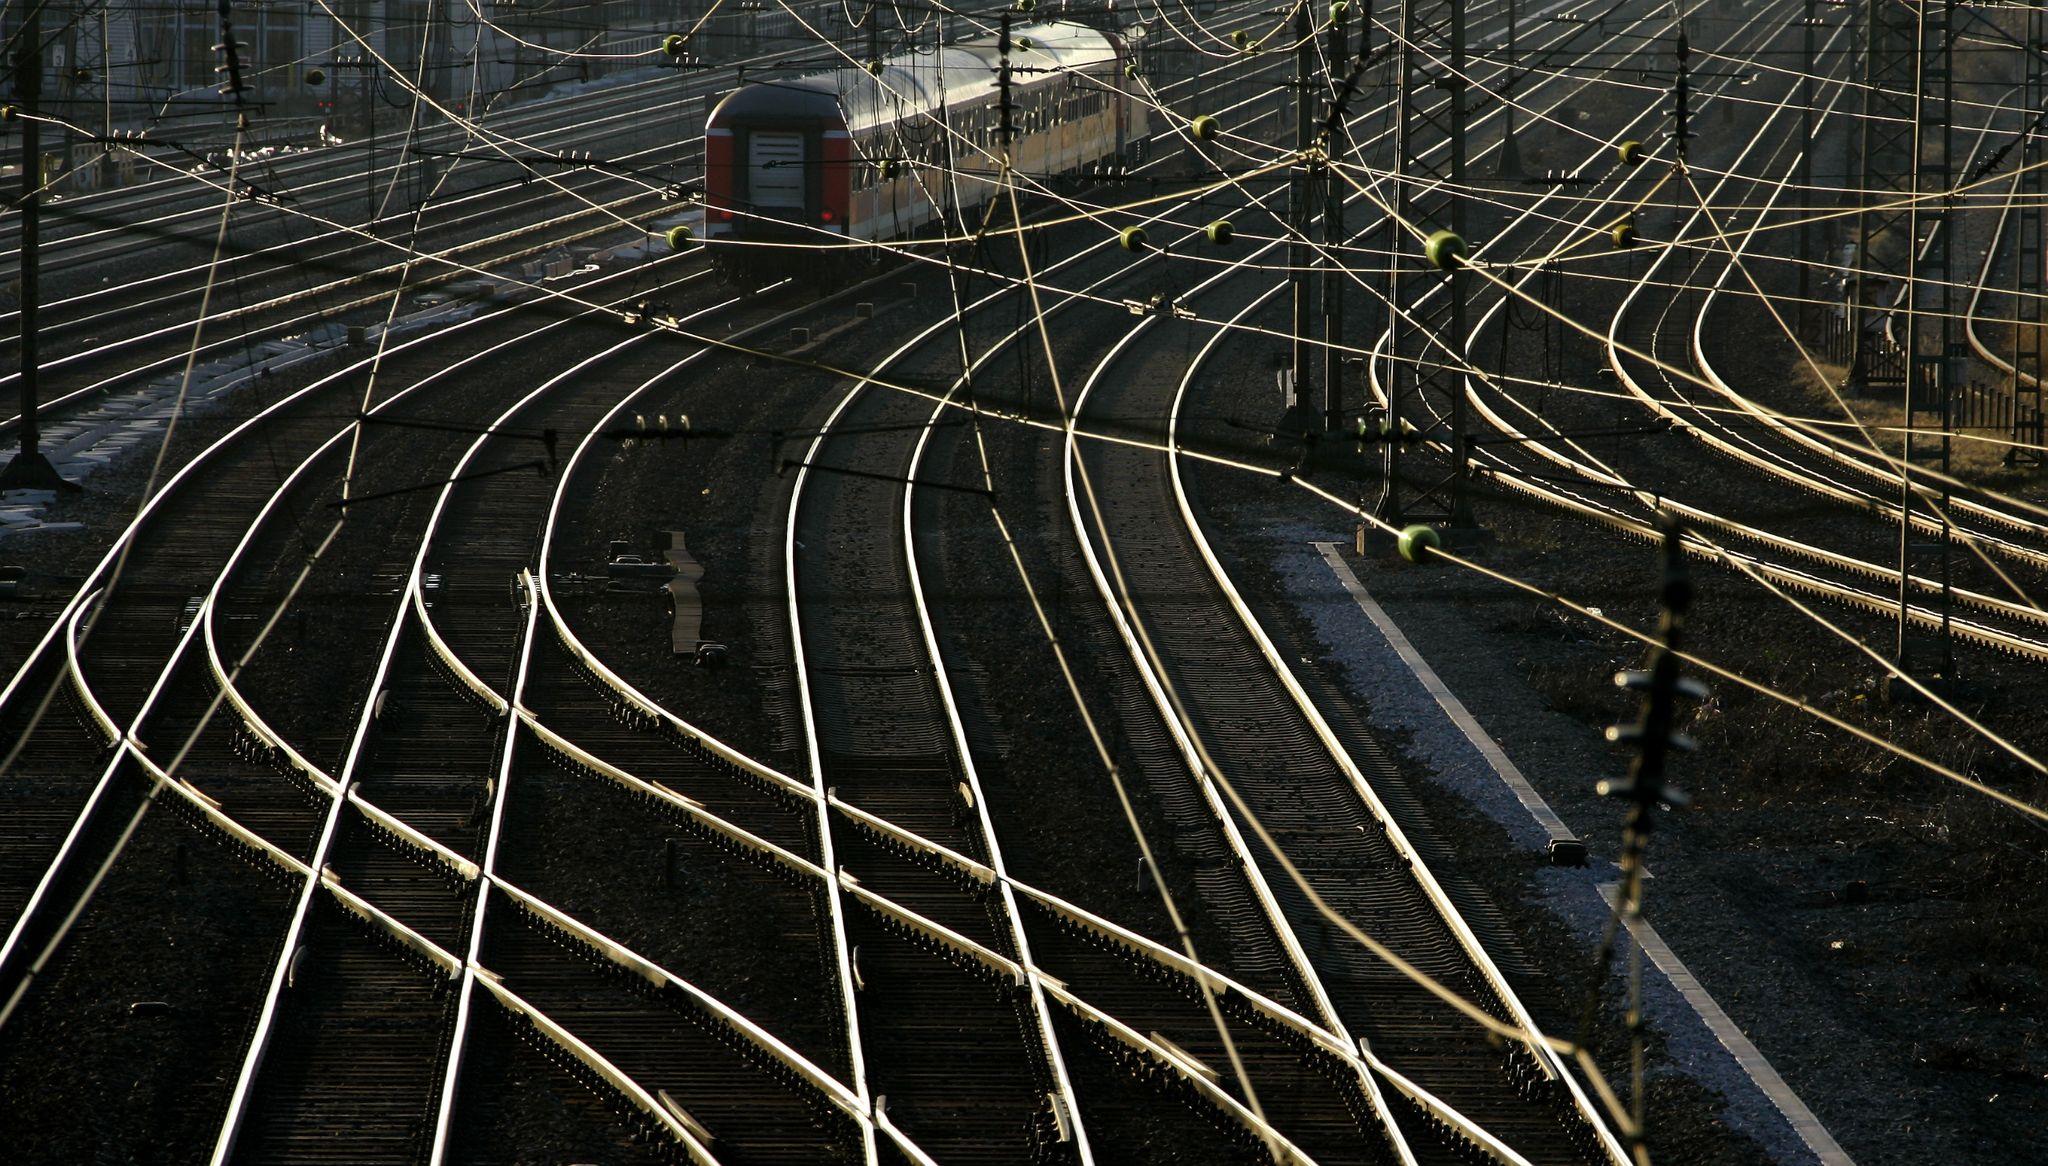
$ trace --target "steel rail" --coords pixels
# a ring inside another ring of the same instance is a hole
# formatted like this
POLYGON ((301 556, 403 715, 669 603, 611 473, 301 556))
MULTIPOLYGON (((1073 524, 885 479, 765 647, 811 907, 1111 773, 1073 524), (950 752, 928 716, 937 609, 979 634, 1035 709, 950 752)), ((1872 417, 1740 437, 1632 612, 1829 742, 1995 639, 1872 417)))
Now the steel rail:
MULTIPOLYGON (((1773 454, 1750 455, 1709 433, 1696 420, 1684 428, 1719 452, 1796 483, 1817 494, 1851 503, 1896 525, 1901 508, 1894 499, 1785 464, 1773 454)), ((1706 300, 1691 329, 1690 352, 1696 367, 1719 395, 1760 420, 1775 421, 1720 376, 1706 352, 1705 325, 1738 258, 1729 260, 1707 292, 1706 300)), ((2039 568, 2048 566, 2048 550, 2022 544, 1979 529, 1965 536, 1990 552, 2039 568)), ((2004 529, 2048 535, 2048 523, 2032 522, 2002 511, 2003 517, 1993 522, 2004 529)), ((1913 517, 1915 528, 1931 534, 1941 533, 1942 523, 1916 511, 1913 517)), ((1771 423, 1770 430, 1782 433, 1804 447, 1813 438, 1793 427, 1771 423)), ((1764 211, 1775 205, 1784 188, 1776 185, 1770 194, 1764 211)), ((1745 235, 1735 249, 1738 256, 1747 250, 1754 235, 1745 235)), ((1986 275, 1996 251, 1996 241, 1987 252, 1986 275)), ((1652 405, 1660 414, 1675 416, 1659 402, 1652 405)), ((1979 135, 1976 149, 1982 149, 1989 127, 1979 135)), ((1966 312, 1966 321, 1974 334, 1974 318, 1966 312)), ((2048 613, 2035 612, 2031 618, 2048 618, 2048 613)), ((1960 499, 1951 499, 1951 511, 1957 509, 1960 499)), ((1896 581, 1897 571, 1891 568, 1890 577, 1896 581)), ((1695 221, 1705 213, 1695 212, 1695 221)))
MULTIPOLYGON (((309 882, 301 891, 238 1075, 211 1159, 214 1166, 223 1166, 233 1153, 278 1016, 288 973, 306 926, 313 888, 309 882)), ((425 560, 455 484, 495 428, 543 393, 622 349, 639 344, 654 333, 640 333, 580 361, 520 399, 470 444, 447 476, 419 542, 399 606, 410 604, 424 617, 422 595, 425 560)), ((336 794, 330 798, 311 864, 316 870, 329 868, 347 798, 341 796, 352 789, 378 713, 376 700, 364 700, 340 773, 335 776, 336 794)), ((501 762, 483 866, 487 872, 493 869, 514 734, 507 732, 499 746, 501 762)), ((472 918, 471 947, 466 955, 455 1032, 457 1047, 466 1029, 468 1009, 474 993, 474 965, 481 940, 481 902, 472 918)), ((408 622, 402 615, 391 622, 380 657, 367 691, 373 694, 386 689, 392 662, 408 622)), ((521 637, 521 677, 530 638, 521 637)), ((728 306, 722 303, 699 314, 706 315, 728 306)), ((530 633, 533 621, 530 610, 526 628, 530 633)))
MULTIPOLYGON (((473 275, 485 266, 501 264, 621 229, 613 222, 601 222, 560 235, 531 237, 585 219, 593 212, 584 210, 467 242, 420 257, 409 253, 407 258, 363 274, 345 277, 310 289, 301 289, 210 315, 206 323, 229 321, 298 303, 425 264, 437 270, 411 276, 411 286, 423 288, 473 275), (515 241, 512 250, 487 253, 473 262, 461 257, 515 241)), ((243 350, 262 334, 247 331, 231 336, 205 341, 108 376, 40 402, 38 418, 150 375, 182 368, 195 350, 200 356, 243 350)), ((45 373, 78 364, 89 365, 112 354, 190 334, 193 323, 185 320, 45 362, 41 367, 45 373)), ((265 326, 265 332, 280 334, 342 312, 386 301, 394 294, 388 288, 348 300, 321 304, 311 310, 265 326)), ((20 424, 19 413, 0 421, 0 433, 20 424)), ((646 199, 642 194, 605 205, 608 210, 646 199)), ((0 374, 0 386, 16 382, 19 372, 0 374)))
MULTIPOLYGON (((1092 525, 1082 513, 1079 493, 1074 487, 1074 469, 1081 457, 1073 427, 1095 385, 1131 341, 1142 335, 1157 317, 1148 317, 1116 343, 1091 372, 1072 400, 1063 450, 1063 493, 1075 539, 1102 602, 1158 716, 1168 730, 1182 762, 1224 838, 1269 927, 1277 938, 1294 974, 1309 991, 1321 1023, 1348 1045, 1357 1043, 1345 1029, 1342 1018, 1277 899, 1193 740, 1190 727, 1180 719, 1132 625, 1138 613, 1128 610, 1105 573, 1093 544, 1097 536, 1108 542, 1106 530, 1091 535, 1092 525)), ((1379 1120, 1391 1154, 1406 1166, 1415 1166, 1417 1158, 1371 1074, 1359 1072, 1359 1084, 1379 1120)))
MULTIPOLYGON (((290 875, 311 879, 341 906, 441 970, 450 981, 459 978, 462 961, 342 885, 332 869, 317 870, 233 819, 212 800, 186 781, 169 775, 129 737, 119 743, 150 775, 155 790, 172 790, 188 811, 256 859, 269 862, 290 875)), ((680 1142, 695 1151, 701 1149, 689 1131, 637 1084, 539 1010, 499 992, 502 1001, 543 1028, 551 1040, 617 1088, 680 1142)), ((498 885, 532 909, 546 914, 593 952, 615 960, 645 977, 670 982, 695 995, 703 994, 598 932, 570 920, 532 895, 502 882, 498 885)), ((97 722, 112 730, 113 722, 77 669, 81 699, 97 722)), ((768 1048, 772 1038, 740 1023, 728 1024, 768 1048)), ((77 637, 75 617, 68 626, 67 641, 75 653, 77 637)), ((695 1154, 697 1161, 713 1163, 707 1154, 695 1154)), ((713 1011, 724 1007, 703 997, 713 1011)), ((496 991, 495 978, 485 981, 496 991)), ((785 1061, 796 1057, 785 1049, 785 1061)), ((737 1016, 726 1009, 719 1015, 737 1016)))
MULTIPOLYGON (((1629 1157, 1580 1083, 1558 1057, 1535 1020, 1402 828, 1344 747, 1244 599, 1210 543, 1189 500, 1181 468, 1179 430, 1182 408, 1198 371, 1228 332, 1218 329, 1190 363, 1177 388, 1169 416, 1167 458, 1179 515, 1209 572, 1227 598, 1242 627, 1253 637, 1264 661, 1380 825, 1392 845, 1405 858, 1418 883, 1517 1026, 1530 1036, 1523 1044, 1551 1078, 1564 1082, 1582 1119, 1596 1132, 1610 1158, 1619 1164, 1629 1157)), ((1446 1108, 1399 1073, 1386 1074, 1400 1091, 1432 1108, 1446 1108)), ((1243 311, 1246 316, 1263 305, 1279 288, 1262 295, 1243 311)), ((1481 1149, 1498 1157, 1496 1146, 1474 1139, 1481 1149)))
MULTIPOLYGON (((1673 499, 1667 494, 1634 486, 1587 454, 1585 460, 1572 459, 1552 448, 1553 442, 1531 442, 1530 451, 1595 483, 1631 489, 1639 500, 1672 508, 1700 526, 1718 529, 1743 540, 1762 544, 1773 551, 1895 585, 1897 570, 1777 535, 1673 499)), ((1814 575, 1785 569, 1764 559, 1728 554, 1802 591, 1866 606, 1873 596, 1855 591, 1830 589, 1814 575)), ((1690 427, 1689 420, 1646 391, 1626 368, 1626 358, 1617 346, 1609 346, 1610 364, 1629 391, 1662 415, 1718 447, 1718 439, 1690 427)), ((2033 622, 2048 621, 2048 614, 2023 604, 1964 589, 1954 592, 1966 603, 2006 617, 2033 622)), ((1976 625, 1960 625, 1969 634, 2004 650, 2033 654, 2030 641, 1976 625)), ((1469 399, 1486 420, 1511 437, 1528 436, 1493 407, 1468 378, 1469 399)), ((1573 505, 1612 512, 1632 534, 1649 532, 1648 524, 1629 520, 1605 504, 1577 498, 1573 505)), ((1488 449, 1480 457, 1503 468, 1496 480, 1513 481, 1510 460, 1488 449)), ((1645 285, 1644 281, 1632 289, 1616 313, 1617 322, 1645 285)), ((1474 334, 1507 302, 1502 300, 1482 314, 1474 334)), ((1512 397, 1505 398, 1534 419, 1527 405, 1512 397)), ((1581 226, 1589 229, 1600 214, 1596 209, 1581 226)), ((1923 590, 1935 586, 1930 580, 1914 580, 1923 590)), ((1533 278, 1533 271, 1517 278, 1518 286, 1533 278)), ((1758 136, 1743 154, 1766 139, 1758 136)), ((1618 334, 1619 322, 1610 328, 1610 338, 1618 334)), ((1658 263, 1672 253, 1668 250, 1659 255, 1658 263)), ((1764 466, 1773 473, 1783 473, 1775 467, 1764 466)), ((1577 449, 1575 441, 1561 444, 1577 449)), ((1774 189, 1773 201, 1783 188, 1774 189)), ((1896 612, 1895 600, 1887 610, 1896 612)), ((1721 185, 1733 180, 1724 175, 1721 185)))
MULTIPOLYGON (((1607 472, 1563 457, 1543 442, 1528 442, 1533 452, 1586 477, 1589 482, 1623 486, 1634 490, 1638 498, 1676 508, 1701 524, 1726 528, 1788 553, 1879 578, 1897 579, 1897 571, 1806 546, 1675 501, 1667 495, 1634 486, 1607 472)), ((1777 583, 1810 595, 1840 601, 1866 610, 1897 615, 1897 602, 1876 594, 1832 582, 1761 559, 1739 555, 1698 542, 1700 552, 1740 561, 1777 583)), ((1493 478, 1507 488, 1565 508, 1639 537, 1651 537, 1650 524, 1627 517, 1607 503, 1588 500, 1530 483, 1515 475, 1505 457, 1484 449, 1476 456, 1504 467, 1493 478)), ((2048 643, 1969 621, 1954 621, 1957 634, 1994 649, 2029 657, 2048 656, 2048 643)), ((1466 378, 1468 398, 1490 423, 1510 436, 1524 436, 1483 398, 1469 374, 1466 378)), ((1993 597, 1964 591, 1970 601, 2015 618, 2040 619, 2032 609, 1993 597)), ((1385 399, 1377 378, 1385 340, 1383 333, 1369 362, 1375 394, 1385 399)), ((1488 309, 1474 329, 1475 334, 1506 300, 1488 309)), ((1596 207, 1581 227, 1590 230, 1601 209, 1596 207)), ((1622 367, 1617 374, 1634 389, 1640 390, 1622 367)), ((1622 357, 1612 345, 1611 332, 1610 361, 1618 364, 1622 357)), ((1517 283, 1533 278, 1533 271, 1524 271, 1517 283)), ((1931 625, 1933 621, 1916 611, 1913 617, 1931 625)), ((1639 284, 1628 293, 1631 300, 1645 285, 1639 284)), ((1534 205, 1538 206, 1553 196, 1546 194, 1534 205)))
MULTIPOLYGON (((817 709, 814 699, 799 596, 796 539, 797 520, 810 470, 840 417, 869 386, 869 378, 857 381, 820 425, 798 465, 788 500, 783 545, 786 606, 811 789, 818 808, 820 837, 828 868, 839 869, 831 856, 831 822, 817 709)), ((1034 1019, 1052 1075, 1067 1091, 1064 1100, 1078 1133, 1078 1147, 1084 1162, 1092 1159, 1078 1105, 1045 1010, 1042 976, 1029 974, 1034 1019)), ((884 358, 869 377, 876 376, 907 354, 930 343, 932 337, 956 325, 950 317, 928 329, 884 358)), ((987 830, 985 800, 979 796, 979 781, 965 752, 956 747, 955 758, 977 792, 978 818, 987 830)), ((1005 914, 1021 953, 1030 950, 1014 911, 1014 897, 1004 894, 1005 914)), ((1115 240, 1104 238, 1054 266, 1065 266, 1110 250, 1115 240)), ((968 310, 976 311, 1019 294, 1021 289, 1007 285, 985 296, 968 310)), ((842 952, 842 983, 845 987, 847 1016, 854 1017, 849 957, 842 952)), ((856 1084, 866 1095, 865 1067, 856 1071, 856 1084)), ((1128 268, 1100 282, 1105 283, 1128 276, 1128 268)), ((835 925, 844 947, 843 923, 835 914, 835 925)), ((992 829, 983 835, 985 844, 995 846, 992 829)), ((940 690, 951 714, 950 697, 942 683, 940 690)), ((839 911, 839 897, 835 894, 834 909, 839 911)), ((906 521, 910 494, 906 491, 906 521)))
MULTIPOLYGON (((124 554, 168 502, 202 478, 206 465, 235 445, 256 438, 267 425, 289 415, 289 411, 326 390, 343 385, 355 374, 373 366, 378 357, 366 357, 283 397, 204 448, 165 482, 120 532, 0 694, 0 707, 29 696, 23 687, 55 643, 60 628, 80 617, 87 598, 102 589, 124 554)), ((109 762, 91 790, 19 916, 12 921, 4 943, 0 943, 0 969, 19 962, 27 934, 43 910, 59 874, 71 863, 87 826, 106 799, 117 777, 117 767, 109 762)), ((450 363, 430 376, 374 405, 370 414, 379 414, 421 389, 499 351, 546 334, 574 319, 569 317, 497 343, 450 363)), ((131 732, 145 721, 192 641, 196 620, 181 635, 131 724, 131 732)), ((385 355, 447 341, 448 337, 504 318, 521 309, 514 305, 393 346, 385 355)), ((354 423, 343 420, 320 448, 326 450, 350 431, 354 423)), ((253 527, 246 531, 232 555, 239 556, 256 534, 253 527)), ((589 281, 592 288, 622 277, 614 274, 589 281)), ((293 472, 294 477, 312 462, 310 458, 293 472)))
MULTIPOLYGON (((428 257, 449 270, 415 278, 416 286, 427 287, 481 273, 483 265, 507 262, 568 243, 622 229, 619 224, 600 222, 586 231, 549 239, 543 244, 473 263, 454 261, 464 252, 515 239, 523 233, 540 231, 595 214, 606 214, 653 196, 651 192, 643 192, 484 238, 442 248, 428 257)), ((344 288, 363 284, 418 265, 418 258, 409 254, 406 260, 237 307, 210 317, 216 321, 240 319, 308 299, 317 299, 344 288)), ((58 410, 182 361, 183 353, 125 371, 40 402, 39 416, 54 416, 58 410)), ((46 362, 47 369, 95 359, 183 331, 188 326, 178 323, 46 362)), ((318 311, 266 325, 263 332, 281 334, 291 328, 383 300, 383 291, 343 302, 322 304, 318 311)), ((307 214, 313 221, 337 227, 322 238, 353 235, 361 240, 365 252, 379 245, 400 248, 399 242, 375 237, 365 228, 347 226, 307 214)), ((246 347, 259 333, 245 330, 235 336, 207 343, 203 352, 233 351, 246 347)), ((0 433, 21 423, 19 414, 0 418, 0 433)), ((57 328, 84 327, 91 319, 59 323, 57 328)), ((11 382, 18 373, 0 373, 0 386, 11 382)), ((658 152, 658 145, 628 157, 658 152)), ((480 218, 500 213, 495 211, 474 216, 480 218)), ((545 202, 545 194, 529 201, 545 202)), ((309 241, 299 241, 288 246, 299 247, 309 241)))

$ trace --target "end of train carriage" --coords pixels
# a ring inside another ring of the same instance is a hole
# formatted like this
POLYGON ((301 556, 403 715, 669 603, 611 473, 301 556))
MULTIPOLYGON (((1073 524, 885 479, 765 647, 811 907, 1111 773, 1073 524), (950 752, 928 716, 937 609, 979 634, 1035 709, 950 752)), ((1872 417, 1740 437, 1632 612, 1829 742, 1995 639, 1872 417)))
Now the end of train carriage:
POLYGON ((706 120, 704 238, 721 273, 737 275, 739 266, 762 269, 797 265, 797 255, 836 243, 828 236, 845 234, 847 209, 827 180, 827 160, 836 161, 843 172, 851 141, 838 94, 827 76, 740 87, 720 101, 706 120), (749 249, 718 246, 733 243, 751 244, 749 249))
MULTIPOLYGON (((997 45, 993 37, 889 58, 876 70, 854 68, 739 87, 715 105, 705 124, 704 239, 713 264, 724 278, 748 281, 805 274, 836 280, 882 258, 878 244, 942 225, 944 203, 960 216, 992 196, 1000 140, 997 45), (937 177, 948 172, 952 179, 942 190, 937 177)), ((1038 175, 1077 174, 1125 156, 1146 123, 1125 71, 1129 49, 1124 39, 1080 24, 1052 23, 1013 29, 1013 40, 1032 46, 1012 53, 1012 156, 1019 170, 1038 175)))

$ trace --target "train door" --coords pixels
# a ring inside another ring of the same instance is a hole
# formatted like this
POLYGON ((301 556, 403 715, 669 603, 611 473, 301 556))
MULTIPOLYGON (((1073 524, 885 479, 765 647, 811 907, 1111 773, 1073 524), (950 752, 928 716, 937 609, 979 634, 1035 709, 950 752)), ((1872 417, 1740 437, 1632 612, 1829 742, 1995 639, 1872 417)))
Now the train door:
POLYGON ((801 131, 773 131, 755 130, 748 134, 748 198, 758 214, 804 222, 808 179, 806 139, 801 131))

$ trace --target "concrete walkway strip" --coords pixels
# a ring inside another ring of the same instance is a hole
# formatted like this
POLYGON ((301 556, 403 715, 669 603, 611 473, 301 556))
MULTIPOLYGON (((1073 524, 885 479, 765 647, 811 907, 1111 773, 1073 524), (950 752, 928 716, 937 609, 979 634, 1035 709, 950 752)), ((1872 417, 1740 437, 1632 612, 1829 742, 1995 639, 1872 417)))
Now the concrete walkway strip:
MULTIPOLYGON (((1853 1160, 1648 922, 1639 919, 1630 921, 1630 933, 1661 974, 1675 987, 1706 1027, 1823 1166, 1856 1166, 1853 1160)), ((1555 843, 1562 841, 1578 844, 1576 836, 1451 691, 1377 601, 1372 598, 1343 557, 1336 541, 1313 542, 1336 578, 1434 700, 1555 843)), ((1601 884, 1601 894, 1612 911, 1617 884, 1601 884)))
MULTIPOLYGON (((1627 921, 1631 936, 1662 974, 1679 990, 1707 1027, 1779 1111, 1823 1166, 1855 1166, 1854 1162, 1767 1059, 1717 1003, 1648 921, 1636 917, 1627 921)), ((1599 888, 1611 911, 1616 907, 1619 883, 1605 883, 1599 888)))
POLYGON ((1452 721, 1548 835, 1553 847, 1559 843, 1577 844, 1580 840, 1456 697, 1378 603, 1367 592, 1340 553, 1337 542, 1318 541, 1314 544, 1341 584, 1452 721))

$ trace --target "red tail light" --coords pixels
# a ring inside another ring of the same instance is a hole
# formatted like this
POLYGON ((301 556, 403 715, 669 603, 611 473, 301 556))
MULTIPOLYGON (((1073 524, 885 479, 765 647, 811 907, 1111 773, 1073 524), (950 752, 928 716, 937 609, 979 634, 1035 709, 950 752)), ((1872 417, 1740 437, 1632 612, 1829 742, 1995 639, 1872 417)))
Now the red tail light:
POLYGON ((827 209, 822 211, 820 217, 822 221, 828 223, 833 222, 835 217, 832 210, 827 209))

